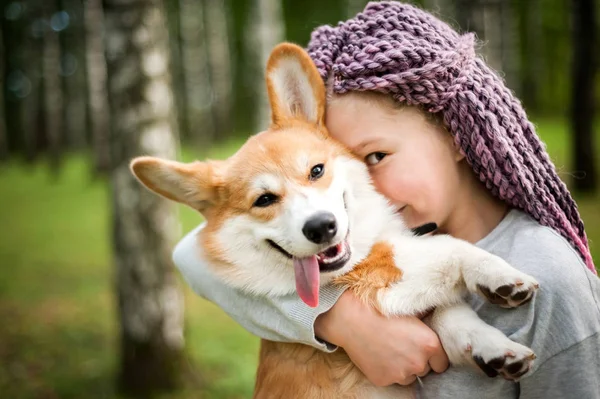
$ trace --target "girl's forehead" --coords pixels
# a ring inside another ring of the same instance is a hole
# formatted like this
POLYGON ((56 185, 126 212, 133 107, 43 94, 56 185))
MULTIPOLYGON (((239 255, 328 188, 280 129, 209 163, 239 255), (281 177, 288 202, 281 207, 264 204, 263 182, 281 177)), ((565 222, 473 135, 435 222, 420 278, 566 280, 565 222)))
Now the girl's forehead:
POLYGON ((327 112, 331 114, 342 114, 347 118, 357 121, 362 121, 369 122, 370 120, 389 119, 393 121, 426 121, 427 117, 422 110, 414 106, 410 106, 398 103, 390 97, 382 94, 365 92, 366 93, 350 93, 333 97, 328 103, 327 108, 327 112))
POLYGON ((422 111, 415 107, 398 107, 389 110, 389 104, 370 101, 357 97, 345 98, 333 102, 329 105, 326 115, 326 123, 331 135, 336 139, 351 147, 359 146, 365 140, 393 138, 423 133, 433 128, 422 111))

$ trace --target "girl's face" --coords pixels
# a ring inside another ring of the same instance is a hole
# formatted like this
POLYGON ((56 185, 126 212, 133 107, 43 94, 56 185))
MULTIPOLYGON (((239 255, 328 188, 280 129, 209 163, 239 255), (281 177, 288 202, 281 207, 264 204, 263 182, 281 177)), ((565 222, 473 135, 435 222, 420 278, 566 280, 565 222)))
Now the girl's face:
POLYGON ((428 222, 436 222, 441 229, 445 226, 458 206, 465 177, 465 172, 471 172, 460 165, 463 158, 455 148, 451 135, 442 128, 427 120, 423 112, 414 107, 394 108, 390 101, 386 101, 369 95, 352 93, 337 97, 327 105, 326 124, 332 137, 342 142, 367 164, 374 183, 379 192, 386 196, 401 214, 409 227, 415 227, 428 222))

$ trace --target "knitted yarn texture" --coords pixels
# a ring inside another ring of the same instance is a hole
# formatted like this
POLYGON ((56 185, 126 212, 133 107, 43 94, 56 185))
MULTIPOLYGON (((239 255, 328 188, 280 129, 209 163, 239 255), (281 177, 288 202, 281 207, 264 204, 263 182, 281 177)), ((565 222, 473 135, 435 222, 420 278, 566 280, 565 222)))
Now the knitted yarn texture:
POLYGON ((502 79, 475 53, 475 36, 471 33, 460 35, 448 25, 432 15, 413 6, 393 1, 371 2, 356 17, 335 26, 322 26, 313 31, 307 50, 332 94, 341 94, 352 91, 374 91, 389 94, 399 102, 417 106, 429 112, 441 112, 446 126, 477 176, 493 194, 510 205, 526 212, 540 223, 557 231, 577 250, 588 267, 596 274, 583 224, 576 204, 563 181, 558 176, 555 167, 536 133, 521 104, 504 84, 502 79))

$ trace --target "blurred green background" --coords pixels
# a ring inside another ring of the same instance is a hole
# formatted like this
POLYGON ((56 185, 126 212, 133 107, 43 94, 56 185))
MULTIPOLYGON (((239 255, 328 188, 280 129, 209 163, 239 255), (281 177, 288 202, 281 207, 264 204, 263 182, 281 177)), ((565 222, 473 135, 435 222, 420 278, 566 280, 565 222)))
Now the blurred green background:
MULTIPOLYGON (((119 396, 116 382, 119 366, 120 331, 117 301, 113 241, 110 165, 101 161, 111 149, 101 143, 118 141, 120 137, 97 130, 104 113, 106 130, 111 110, 95 106, 93 90, 97 64, 104 57, 102 43, 110 33, 110 25, 101 22, 119 7, 120 1, 3 1, 0 17, 2 25, 0 128, 0 217, 0 319, 0 398, 111 398, 119 396)), ((174 98, 172 135, 181 146, 179 159, 224 158, 265 124, 262 69, 271 46, 285 39, 305 45, 313 28, 324 23, 334 24, 361 9, 366 2, 357 0, 299 1, 183 0, 163 1, 132 1, 129 7, 147 3, 164 11, 174 98)), ((523 101, 564 181, 575 191, 597 265, 600 261, 600 198, 597 175, 586 169, 600 153, 600 123, 595 118, 600 82, 579 77, 590 72, 576 67, 598 43, 599 30, 581 31, 573 21, 597 24, 593 19, 581 17, 581 10, 564 0, 415 1, 460 29, 475 31, 485 44, 481 51, 523 101), (594 128, 588 128, 586 149, 575 148, 576 137, 586 136, 578 122, 587 118, 594 128)), ((166 398, 238 398, 251 397, 259 340, 243 330, 214 305, 198 297, 179 279, 185 296, 185 361, 193 381, 158 396, 166 398)), ((201 222, 200 216, 187 208, 178 207, 178 238, 201 222)), ((597 61, 591 61, 593 74, 597 69, 597 61)))

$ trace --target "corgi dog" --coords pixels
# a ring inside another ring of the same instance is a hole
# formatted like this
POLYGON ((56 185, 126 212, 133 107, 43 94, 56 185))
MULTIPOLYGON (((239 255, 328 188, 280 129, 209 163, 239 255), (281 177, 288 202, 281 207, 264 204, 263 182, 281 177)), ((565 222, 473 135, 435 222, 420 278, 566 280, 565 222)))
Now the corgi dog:
MULTIPOLYGON (((530 349, 511 340, 498 330, 484 323, 464 301, 465 294, 476 293, 494 304, 509 308, 520 306, 530 300, 539 286, 534 278, 517 270, 501 259, 466 242, 446 235, 415 236, 384 197, 375 190, 364 162, 330 137, 324 123, 326 95, 325 85, 307 53, 297 45, 283 42, 274 49, 267 63, 266 78, 272 114, 270 129, 253 136, 228 160, 184 163, 144 156, 131 161, 131 172, 150 190, 169 199, 185 204, 200 212, 207 222, 197 238, 212 271, 227 284, 255 295, 276 296, 296 292, 307 306, 318 306, 320 287, 326 284, 342 285, 385 316, 429 314, 425 321, 438 334, 452 364, 477 366, 490 377, 499 376, 516 381, 531 369, 535 356, 530 349)), ((414 387, 397 386, 379 387, 369 382, 341 348, 330 354, 306 345, 262 340, 254 398, 406 398, 414 396, 414 387)))

